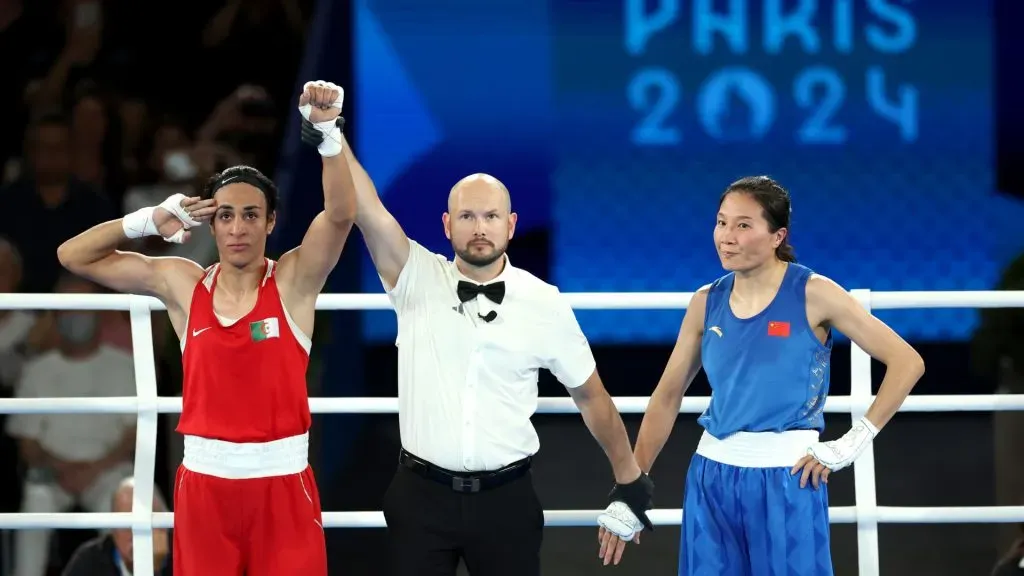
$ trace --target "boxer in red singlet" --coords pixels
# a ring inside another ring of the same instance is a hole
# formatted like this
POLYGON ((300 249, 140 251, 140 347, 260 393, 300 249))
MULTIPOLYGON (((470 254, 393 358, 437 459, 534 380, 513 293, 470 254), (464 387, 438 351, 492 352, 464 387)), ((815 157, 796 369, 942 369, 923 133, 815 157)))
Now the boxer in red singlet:
POLYGON ((164 302, 181 343, 183 358, 183 409, 177 431, 184 435, 185 454, 174 485, 173 570, 176 576, 246 575, 251 576, 325 576, 328 569, 317 486, 308 462, 309 409, 305 377, 310 350, 316 299, 339 259, 355 218, 355 198, 351 174, 341 151, 343 89, 327 82, 307 82, 299 101, 304 131, 320 132, 318 149, 323 158, 324 210, 312 222, 300 246, 284 254, 277 263, 265 257, 266 238, 274 228, 277 187, 256 169, 238 165, 212 177, 199 199, 175 195, 160 204, 99 225, 65 242, 58 250, 59 261, 70 271, 121 292, 152 295, 164 302), (205 269, 182 258, 154 258, 115 249, 126 239, 158 234, 170 242, 186 241, 189 229, 209 221, 219 252, 219 262, 205 269))

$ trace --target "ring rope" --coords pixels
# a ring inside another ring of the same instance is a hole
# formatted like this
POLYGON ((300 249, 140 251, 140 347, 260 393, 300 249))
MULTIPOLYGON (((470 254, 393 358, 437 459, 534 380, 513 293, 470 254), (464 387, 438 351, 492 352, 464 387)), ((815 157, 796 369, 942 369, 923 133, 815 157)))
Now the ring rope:
MULTIPOLYGON (((115 294, 0 294, 0 309, 43 310, 107 310, 130 311, 137 392, 137 397, 0 399, 0 413, 138 413, 138 427, 135 465, 136 487, 132 513, 0 513, 0 529, 60 528, 91 529, 132 528, 136 556, 135 575, 152 576, 152 528, 171 528, 174 513, 153 513, 151 506, 156 444, 156 415, 162 413, 181 413, 181 398, 156 396, 150 311, 167 309, 157 299, 146 296, 115 294)), ((966 507, 897 507, 876 505, 873 451, 868 451, 854 464, 855 506, 830 507, 830 523, 855 523, 858 527, 859 574, 873 576, 879 573, 877 523, 1024 523, 1024 506, 966 507)), ((1024 291, 935 291, 879 292, 853 289, 852 293, 867 310, 923 308, 1024 308, 1024 291)), ((1024 411, 1024 395, 988 395, 909 396, 900 412, 1024 411)), ((694 293, 568 293, 573 309, 684 309, 694 293)), ((825 412, 848 413, 857 420, 872 402, 870 357, 856 345, 851 346, 851 396, 827 398, 825 412)), ((313 413, 397 413, 396 398, 310 398, 310 408, 313 413)), ((317 301, 317 310, 385 310, 393 309, 385 294, 321 294, 317 301)), ((370 512, 323 512, 324 528, 384 528, 383 512, 370 512)), ((546 526, 595 526, 599 510, 545 510, 546 526)), ((579 412, 569 398, 540 398, 538 412, 565 414, 579 412)), ((649 512, 650 521, 658 525, 680 525, 682 509, 657 509, 649 512)), ((613 398, 621 413, 643 413, 650 398, 642 397, 613 398)), ((680 411, 684 413, 700 413, 707 407, 710 397, 686 397, 680 411)))

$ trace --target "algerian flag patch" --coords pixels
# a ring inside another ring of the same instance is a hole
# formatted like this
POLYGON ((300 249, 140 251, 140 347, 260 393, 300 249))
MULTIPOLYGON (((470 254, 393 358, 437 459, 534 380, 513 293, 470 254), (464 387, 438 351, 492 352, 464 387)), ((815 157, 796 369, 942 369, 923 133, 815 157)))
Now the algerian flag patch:
POLYGON ((257 342, 272 338, 279 338, 280 334, 278 318, 273 317, 250 323, 250 332, 252 341, 257 342))

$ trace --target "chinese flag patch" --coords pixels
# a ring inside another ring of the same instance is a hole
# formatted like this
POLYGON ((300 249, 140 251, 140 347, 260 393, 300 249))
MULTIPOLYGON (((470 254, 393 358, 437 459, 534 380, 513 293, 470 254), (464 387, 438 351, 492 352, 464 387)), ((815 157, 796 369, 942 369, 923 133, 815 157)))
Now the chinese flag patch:
POLYGON ((768 335, 776 337, 789 337, 790 333, 790 325, 788 322, 772 321, 768 321, 768 335))

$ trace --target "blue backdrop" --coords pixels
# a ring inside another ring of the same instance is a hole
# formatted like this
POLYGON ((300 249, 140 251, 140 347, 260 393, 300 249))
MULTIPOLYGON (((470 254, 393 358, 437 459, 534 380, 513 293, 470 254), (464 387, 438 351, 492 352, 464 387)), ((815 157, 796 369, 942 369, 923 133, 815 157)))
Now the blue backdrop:
MULTIPOLYGON (((357 151, 390 208, 410 235, 434 250, 451 253, 439 222, 450 186, 460 177, 476 171, 491 172, 509 185, 522 232, 543 227, 551 231, 551 281, 566 291, 692 291, 722 274, 711 241, 719 192, 730 182, 747 174, 771 174, 791 190, 794 206, 791 234, 800 261, 848 287, 879 290, 986 289, 994 285, 1003 264, 1020 248, 1022 207, 994 191, 992 17, 989 1, 816 0, 509 0, 425 2, 418 0, 358 0, 354 3, 356 36, 357 151)), ((669 342, 678 330, 680 311, 584 311, 578 317, 592 342, 669 342)), ((974 310, 878 312, 908 338, 962 339, 974 328, 974 310)), ((375 342, 394 339, 395 321, 391 312, 369 312, 364 321, 365 336, 375 342)), ((380 293, 381 286, 367 258, 362 289, 380 293)))

